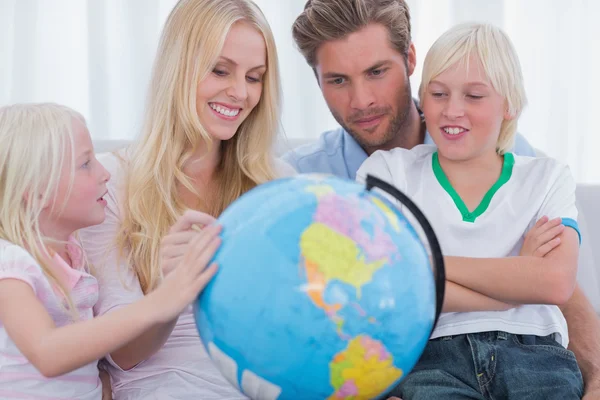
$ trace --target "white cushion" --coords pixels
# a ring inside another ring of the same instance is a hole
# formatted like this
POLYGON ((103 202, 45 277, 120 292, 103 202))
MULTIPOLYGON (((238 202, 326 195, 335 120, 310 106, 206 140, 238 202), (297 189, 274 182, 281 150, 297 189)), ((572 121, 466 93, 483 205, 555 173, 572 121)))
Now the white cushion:
POLYGON ((600 314, 600 272, 596 263, 600 256, 600 250, 596 248, 600 235, 600 213, 597 206, 597 201, 600 197, 600 185, 594 185, 578 184, 576 189, 577 203, 579 214, 578 221, 582 238, 582 244, 580 248, 578 271, 578 281, 581 287, 595 308, 596 312, 600 314))

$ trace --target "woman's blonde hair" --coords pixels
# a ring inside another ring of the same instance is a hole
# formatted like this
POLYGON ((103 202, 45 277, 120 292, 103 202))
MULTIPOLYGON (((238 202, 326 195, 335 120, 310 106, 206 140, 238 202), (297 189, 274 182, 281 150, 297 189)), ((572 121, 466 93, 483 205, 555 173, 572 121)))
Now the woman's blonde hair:
POLYGON ((47 103, 43 104, 19 104, 0 108, 0 186, 0 238, 26 249, 39 264, 47 277, 64 296, 71 311, 75 311, 69 292, 50 267, 51 254, 46 246, 54 240, 44 236, 41 231, 39 221, 42 212, 49 204, 56 209, 51 212, 62 212, 66 203, 56 204, 56 196, 63 168, 68 158, 71 173, 66 200, 73 184, 75 168, 74 155, 73 121, 78 120, 85 126, 85 119, 74 110, 57 104, 47 103))
POLYGON ((280 100, 280 78, 274 38, 266 19, 258 7, 251 0, 180 0, 170 14, 162 34, 153 70, 141 136, 128 155, 123 222, 117 245, 135 270, 145 294, 156 287, 160 279, 159 251, 161 240, 185 207, 177 195, 177 188, 180 184, 198 195, 199 204, 204 203, 203 211, 217 217, 230 203, 255 186, 275 178, 272 151, 275 138, 279 130, 280 100), (241 125, 233 138, 220 144, 220 160, 213 179, 215 187, 208 200, 206 194, 203 199, 192 186, 190 177, 184 173, 183 166, 198 148, 210 148, 212 140, 199 118, 196 105, 197 86, 213 69, 222 50, 227 35, 232 25, 240 20, 249 23, 264 37, 267 53, 267 69, 263 79, 263 91, 259 102, 241 125))
POLYGON ((425 57, 421 85, 419 91, 421 102, 430 82, 443 72, 457 63, 461 62, 468 66, 470 56, 475 55, 479 58, 486 74, 494 89, 498 93, 505 99, 507 110, 512 118, 503 120, 496 148, 499 154, 503 154, 513 146, 519 117, 527 103, 523 77, 519 59, 510 39, 501 29, 489 24, 467 23, 455 26, 444 33, 432 46, 425 57))

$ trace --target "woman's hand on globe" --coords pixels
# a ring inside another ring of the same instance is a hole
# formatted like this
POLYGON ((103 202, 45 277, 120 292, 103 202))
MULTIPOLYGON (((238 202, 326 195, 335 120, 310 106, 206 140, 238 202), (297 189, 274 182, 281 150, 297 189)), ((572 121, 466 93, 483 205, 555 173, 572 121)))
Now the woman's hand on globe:
POLYGON ((186 250, 177 266, 171 270, 169 274, 158 288, 151 293, 153 303, 152 307, 156 313, 157 322, 168 322, 181 313, 185 307, 192 303, 216 273, 217 269, 216 262, 208 265, 221 243, 219 235, 222 229, 220 225, 213 224, 203 229, 193 237, 191 241, 186 245, 186 250))
POLYGON ((162 273, 164 277, 170 274, 179 264, 182 260, 184 255, 187 250, 192 239, 199 235, 198 231, 207 226, 216 223, 215 218, 205 213, 193 210, 188 210, 180 217, 170 229, 168 234, 161 240, 160 258, 162 273))

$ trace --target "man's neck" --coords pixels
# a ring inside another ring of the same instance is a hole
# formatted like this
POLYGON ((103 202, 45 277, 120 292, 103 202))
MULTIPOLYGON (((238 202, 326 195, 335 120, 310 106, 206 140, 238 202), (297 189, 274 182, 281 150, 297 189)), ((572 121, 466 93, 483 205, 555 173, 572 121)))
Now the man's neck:
POLYGON ((397 136, 401 138, 405 141, 403 148, 411 149, 416 146, 424 143, 425 139, 426 127, 425 122, 416 106, 415 102, 411 102, 411 105, 409 113, 409 123, 405 125, 404 130, 397 136))

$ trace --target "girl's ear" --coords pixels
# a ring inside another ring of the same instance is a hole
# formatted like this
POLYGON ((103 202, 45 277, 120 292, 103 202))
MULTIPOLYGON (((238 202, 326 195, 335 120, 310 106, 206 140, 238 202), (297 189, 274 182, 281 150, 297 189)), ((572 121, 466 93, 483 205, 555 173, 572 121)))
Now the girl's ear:
POLYGON ((22 200, 24 204, 29 204, 30 202, 30 195, 31 197, 29 190, 27 190, 23 195, 22 200))
MULTIPOLYGON (((23 195, 23 201, 26 205, 30 203, 32 199, 29 191, 26 191, 23 195)), ((50 201, 49 201, 43 205, 43 208, 44 210, 50 207, 50 201)), ((38 194, 38 200, 42 199, 43 196, 40 194, 38 194)))

